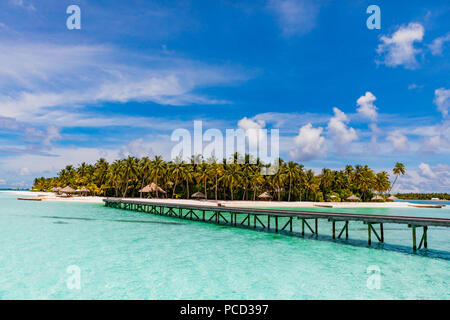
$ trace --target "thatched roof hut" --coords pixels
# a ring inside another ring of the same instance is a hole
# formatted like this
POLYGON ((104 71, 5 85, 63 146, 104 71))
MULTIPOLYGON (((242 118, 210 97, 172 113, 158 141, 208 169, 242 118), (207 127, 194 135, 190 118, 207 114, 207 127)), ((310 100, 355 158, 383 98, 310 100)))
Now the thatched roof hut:
POLYGON ((50 190, 53 192, 60 192, 62 188, 60 187, 55 187, 50 190))
POLYGON ((265 192, 261 194, 258 196, 258 198, 263 199, 272 199, 272 196, 267 192, 265 192))
POLYGON ((193 194, 192 193, 191 198, 200 199, 204 199, 206 198, 205 194, 204 194, 201 192, 197 192, 193 194))
POLYGON ((60 192, 65 193, 74 193, 75 191, 74 189, 68 186, 66 186, 66 187, 60 190, 60 192))
POLYGON ((387 199, 391 201, 399 200, 398 199, 398 198, 392 195, 393 196, 388 197, 387 199))
POLYGON ((358 197, 354 195, 350 195, 352 196, 347 197, 346 200, 353 201, 358 201, 362 200, 358 197))
POLYGON ((151 183, 151 184, 146 186, 140 190, 138 191, 141 193, 152 193, 156 192, 165 194, 166 192, 156 184, 155 183, 151 183))
POLYGON ((377 195, 371 198, 373 199, 370 200, 375 201, 384 201, 384 198, 379 195, 377 195))

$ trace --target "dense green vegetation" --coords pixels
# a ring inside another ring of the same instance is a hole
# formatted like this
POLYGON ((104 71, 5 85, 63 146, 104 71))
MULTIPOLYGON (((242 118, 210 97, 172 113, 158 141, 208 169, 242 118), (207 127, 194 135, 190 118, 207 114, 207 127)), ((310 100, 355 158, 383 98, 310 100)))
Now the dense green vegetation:
POLYGON ((450 194, 446 193, 399 193, 395 195, 400 199, 409 200, 430 200, 433 198, 437 198, 441 200, 450 200, 450 194))
POLYGON ((265 165, 259 161, 254 164, 249 164, 249 155, 245 156, 245 164, 237 164, 238 154, 234 154, 234 162, 230 164, 212 159, 195 164, 193 160, 189 163, 178 161, 165 162, 158 155, 153 159, 128 157, 127 159, 117 160, 110 164, 103 159, 99 159, 93 166, 82 162, 78 167, 68 165, 58 173, 57 177, 49 178, 37 178, 34 182, 34 190, 49 190, 54 187, 61 187, 70 186, 75 189, 86 187, 98 195, 121 197, 140 197, 139 190, 148 184, 153 182, 165 190, 167 194, 156 194, 152 196, 175 198, 189 198, 195 191, 202 191, 209 199, 244 200, 256 200, 262 192, 267 192, 272 195, 275 200, 294 201, 342 201, 353 194, 360 197, 364 200, 370 200, 374 192, 381 194, 390 190, 389 174, 385 171, 376 173, 366 165, 347 166, 342 170, 333 170, 325 168, 317 175, 311 170, 306 170, 304 166, 292 161, 286 162, 280 159, 280 166, 278 172, 273 175, 261 175, 260 170, 265 165))

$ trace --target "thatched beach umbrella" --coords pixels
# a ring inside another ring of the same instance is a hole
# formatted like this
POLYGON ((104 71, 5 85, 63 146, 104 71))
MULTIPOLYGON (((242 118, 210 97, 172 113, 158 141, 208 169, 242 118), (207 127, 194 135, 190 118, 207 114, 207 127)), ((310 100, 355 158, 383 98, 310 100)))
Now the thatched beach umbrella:
POLYGON ((84 193, 86 194, 91 192, 90 190, 84 187, 80 189, 75 190, 77 191, 76 192, 80 193, 84 193))
POLYGON ((206 198, 205 194, 204 194, 201 192, 197 192, 193 194, 192 194, 191 198, 198 199, 204 199, 206 198))
POLYGON ((353 201, 360 201, 360 198, 354 195, 352 195, 348 197, 347 196, 346 200, 353 201))
POLYGON ((152 184, 146 186, 140 190, 138 191, 141 193, 152 193, 156 192, 164 194, 167 192, 154 183, 150 183, 152 184))
POLYGON ((258 196, 258 198, 263 199, 272 199, 272 196, 267 192, 265 192, 261 194, 258 196))
POLYGON ((57 193, 58 193, 62 190, 61 189, 60 187, 54 187, 56 188, 52 188, 51 191, 57 193))
POLYGON ((76 192, 74 189, 68 186, 66 186, 66 187, 60 190, 60 192, 65 193, 72 193, 76 192))
POLYGON ((384 201, 384 198, 379 195, 377 195, 371 198, 373 199, 370 200, 375 201, 384 201))
POLYGON ((398 198, 392 195, 393 196, 391 196, 386 199, 393 201, 398 200, 398 198))

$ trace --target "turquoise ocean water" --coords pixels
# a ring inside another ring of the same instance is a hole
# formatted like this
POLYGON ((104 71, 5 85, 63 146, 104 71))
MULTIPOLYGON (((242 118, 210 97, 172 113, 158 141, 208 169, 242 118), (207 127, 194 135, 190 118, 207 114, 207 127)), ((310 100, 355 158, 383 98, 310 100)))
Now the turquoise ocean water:
MULTIPOLYGON (((325 221, 319 225, 320 239, 303 238, 188 221, 108 208, 98 204, 17 201, 15 196, 0 192, 0 299, 450 299, 450 229, 433 227, 429 229, 429 251, 413 254, 411 248, 411 231, 403 225, 385 225, 385 245, 378 245, 375 240, 371 248, 367 247, 367 228, 361 223, 350 223, 350 240, 333 242, 330 238, 331 225, 325 221), (68 267, 75 265, 80 269, 81 289, 69 289, 66 282, 73 275, 67 272, 68 267), (380 289, 367 284, 375 275, 380 289), (368 273, 367 268, 380 271, 380 275, 368 273)), ((364 209, 364 213, 450 217, 450 208, 441 209, 364 209)), ((329 210, 351 212, 356 210, 319 208, 324 211, 329 210)))

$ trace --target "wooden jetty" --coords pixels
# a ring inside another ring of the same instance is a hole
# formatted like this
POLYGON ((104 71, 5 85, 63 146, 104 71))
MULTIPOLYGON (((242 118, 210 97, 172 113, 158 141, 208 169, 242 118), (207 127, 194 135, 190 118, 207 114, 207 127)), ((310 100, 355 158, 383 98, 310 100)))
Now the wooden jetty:
POLYGON ((294 232, 294 219, 301 220, 301 229, 296 231, 305 236, 305 230, 309 230, 311 234, 318 236, 318 219, 324 219, 332 224, 332 239, 343 237, 345 231, 345 238, 348 239, 349 229, 349 221, 362 222, 367 225, 368 233, 368 245, 372 244, 372 232, 380 243, 384 243, 384 235, 383 224, 390 223, 406 225, 412 230, 412 246, 414 251, 428 246, 427 239, 428 226, 450 227, 450 219, 439 218, 416 217, 358 214, 326 212, 298 211, 228 207, 207 205, 190 205, 133 200, 111 199, 104 199, 106 207, 149 213, 166 216, 231 226, 243 226, 249 228, 261 228, 266 230, 294 232), (422 236, 417 246, 416 229, 422 229, 422 236), (337 224, 341 224, 339 234, 336 230, 337 224))

